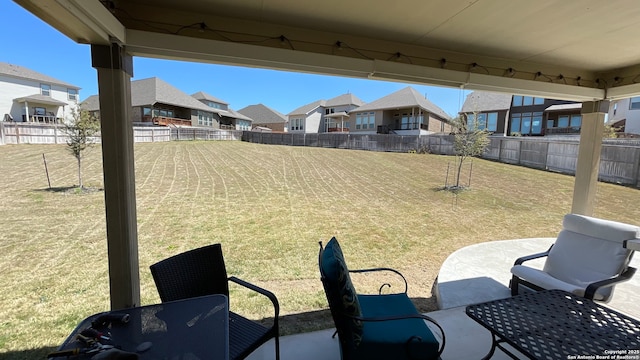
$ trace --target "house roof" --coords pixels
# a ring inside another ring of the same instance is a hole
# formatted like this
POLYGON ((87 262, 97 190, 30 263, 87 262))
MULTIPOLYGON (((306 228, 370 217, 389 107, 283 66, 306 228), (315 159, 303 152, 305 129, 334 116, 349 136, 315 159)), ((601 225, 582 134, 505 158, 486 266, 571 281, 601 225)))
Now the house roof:
POLYGON ((335 113, 327 114, 326 113, 325 117, 332 118, 338 118, 349 117, 349 114, 343 111, 335 113))
POLYGON ((99 111, 99 96, 97 95, 92 95, 90 96, 80 103, 80 107, 85 110, 90 111, 99 111))
POLYGON ((287 117, 281 113, 262 104, 254 104, 238 110, 238 112, 253 119, 257 123, 287 123, 287 117))
POLYGON ((346 93, 338 96, 331 99, 327 100, 325 106, 330 107, 346 105, 351 105, 360 106, 364 105, 364 102, 356 96, 350 93, 346 93))
POLYGON ((131 81, 132 106, 139 106, 152 105, 160 103, 182 107, 210 112, 214 112, 212 108, 204 104, 173 86, 166 82, 156 77, 131 81))
POLYGON ((488 111, 497 110, 507 110, 510 108, 511 104, 512 95, 510 94, 482 91, 474 91, 467 95, 467 96, 460 112, 465 113, 488 111))
POLYGON ((194 98, 198 100, 207 100, 226 105, 230 104, 226 102, 209 94, 202 91, 190 95, 194 98))
POLYGON ((443 119, 447 120, 451 118, 445 111, 427 99, 411 86, 409 86, 386 96, 364 105, 352 111, 369 111, 393 109, 412 107, 419 107, 443 119))
POLYGON ((24 101, 43 104, 63 106, 68 105, 66 102, 61 101, 54 99, 49 96, 45 96, 40 94, 33 94, 35 95, 26 96, 18 98, 13 99, 18 102, 26 102, 24 101))
POLYGON ((321 106, 325 106, 326 102, 325 100, 318 100, 311 103, 302 106, 294 110, 287 114, 288 116, 295 115, 305 115, 316 109, 321 106))
POLYGON ((227 113, 230 115, 226 115, 224 116, 232 117, 237 119, 241 119, 251 121, 253 122, 254 120, 253 119, 234 110, 230 108, 229 107, 229 111, 227 113))
POLYGON ((555 111, 578 110, 582 110, 582 103, 572 103, 568 104, 560 104, 552 105, 544 110, 548 112, 555 111))
POLYGON ((44 83, 54 84, 59 85, 70 88, 76 89, 80 89, 80 87, 71 84, 54 78, 50 76, 43 74, 21 66, 7 63, 3 62, 0 62, 0 75, 4 75, 36 81, 44 83))

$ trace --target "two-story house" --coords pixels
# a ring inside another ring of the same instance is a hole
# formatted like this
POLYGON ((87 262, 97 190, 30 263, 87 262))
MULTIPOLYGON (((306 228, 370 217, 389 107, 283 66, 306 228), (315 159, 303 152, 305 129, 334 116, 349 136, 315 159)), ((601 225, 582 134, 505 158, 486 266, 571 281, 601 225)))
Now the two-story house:
POLYGON ((560 100, 482 91, 474 91, 468 95, 460 112, 467 118, 467 128, 485 129, 493 134, 500 134, 514 136, 530 136, 579 134, 581 126, 581 103, 560 100))
POLYGON ((517 95, 513 95, 510 111, 508 135, 536 136, 559 134, 579 134, 581 126, 581 104, 569 101, 517 95))
MULTIPOLYGON (((145 125, 200 126, 218 128, 219 124, 211 108, 166 82, 156 77, 131 81, 132 120, 133 124, 145 125)), ((92 95, 81 104, 83 108, 99 116, 99 104, 97 95, 92 95)))
POLYGON ((369 134, 381 133, 385 134, 416 135, 438 133, 447 133, 451 132, 450 116, 443 110, 434 104, 412 87, 407 87, 351 111, 349 115, 355 119, 354 124, 349 131, 354 133, 369 134))
POLYGON ((251 130, 253 120, 249 117, 242 114, 230 108, 228 103, 211 95, 201 91, 191 95, 191 96, 202 103, 206 105, 214 112, 219 123, 219 127, 222 129, 235 130, 251 130))
POLYGON ((18 65, 0 62, 0 121, 33 122, 58 123, 71 113, 72 109, 78 106, 80 88, 76 86, 18 65))
POLYGON ((634 97, 630 98, 626 98, 612 101, 609 108, 607 124, 614 127, 619 134, 623 134, 627 137, 638 137, 640 134, 640 97, 634 97))
POLYGON ((350 93, 347 93, 328 100, 318 100, 300 107, 287 114, 289 126, 289 132, 298 133, 346 132, 352 130, 350 118, 350 112, 364 104, 364 102, 356 96, 350 93))
POLYGON ((509 111, 511 106, 512 95, 503 93, 483 91, 473 91, 467 95, 464 103, 460 112, 464 117, 466 121, 467 129, 473 129, 486 130, 491 133, 496 134, 505 134, 507 127, 509 111))

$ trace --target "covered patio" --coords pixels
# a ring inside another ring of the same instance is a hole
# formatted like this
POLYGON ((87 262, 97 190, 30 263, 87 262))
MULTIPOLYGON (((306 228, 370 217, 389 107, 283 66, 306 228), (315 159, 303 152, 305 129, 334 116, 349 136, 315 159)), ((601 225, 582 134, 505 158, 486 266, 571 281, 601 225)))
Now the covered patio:
POLYGON ((345 2, 331 1, 320 4, 314 1, 134 0, 14 0, 20 5, 78 43, 91 44, 92 65, 97 71, 101 116, 103 161, 111 308, 119 309, 140 305, 140 269, 138 258, 135 175, 131 118, 131 78, 134 72, 132 58, 136 56, 235 65, 342 76, 445 86, 473 90, 485 90, 582 102, 582 127, 571 212, 591 216, 595 196, 604 120, 609 100, 640 95, 640 47, 635 46, 640 18, 640 3, 632 0, 567 2, 559 0, 520 3, 509 0, 485 1, 427 1, 409 0, 392 7, 383 2, 373 4, 364 0, 345 2))
MULTIPOLYGON (((554 238, 531 238, 523 239, 503 240, 472 245, 461 249, 450 255, 442 266, 438 275, 438 280, 433 289, 438 302, 439 310, 427 314, 439 322, 445 331, 447 344, 442 355, 442 360, 478 359, 487 354, 491 347, 491 333, 464 313, 467 305, 510 297, 509 280, 511 276, 509 271, 515 259, 530 254, 544 251, 554 242, 554 238)), ((334 328, 310 333, 286 336, 281 339, 281 358, 284 360, 305 358, 311 360, 339 360, 340 356, 338 340, 332 338, 334 328)), ((614 298, 606 305, 633 318, 640 318, 640 305, 636 300, 636 294, 640 293, 640 277, 634 277, 629 281, 616 286, 614 298)), ((269 342, 261 347, 247 359, 251 360, 273 360, 273 342, 269 342)), ((510 359, 507 355, 497 350, 492 359, 510 359)), ((631 261, 630 266, 636 267, 640 266, 640 258, 636 257, 631 261)), ((537 260, 537 267, 543 264, 537 260)))

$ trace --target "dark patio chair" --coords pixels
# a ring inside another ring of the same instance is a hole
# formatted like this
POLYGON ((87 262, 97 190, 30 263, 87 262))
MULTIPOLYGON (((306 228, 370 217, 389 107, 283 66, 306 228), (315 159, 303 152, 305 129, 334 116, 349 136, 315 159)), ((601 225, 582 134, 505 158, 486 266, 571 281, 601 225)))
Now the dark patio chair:
POLYGON ((243 359, 271 338, 274 338, 276 360, 279 360, 279 328, 278 324, 279 308, 278 300, 274 294, 257 286, 232 276, 228 278, 220 244, 214 244, 175 255, 150 266, 151 271, 160 297, 163 302, 214 294, 223 294, 229 296, 229 281, 240 285, 266 296, 273 304, 275 311, 273 326, 267 327, 233 312, 229 311, 229 351, 231 360, 243 359))
POLYGON ((334 236, 323 250, 320 242, 319 265, 322 282, 336 328, 343 360, 430 359, 438 359, 443 351, 445 343, 444 331, 435 320, 419 313, 407 295, 407 284, 402 275, 395 270, 387 268, 356 270, 348 270, 339 244, 334 236), (357 294, 351 281, 349 273, 364 273, 375 271, 390 271, 401 276, 405 284, 404 293, 380 294, 388 284, 383 284, 380 288, 379 294, 371 295, 357 294), (441 345, 437 340, 425 320, 437 327, 441 333, 441 345))

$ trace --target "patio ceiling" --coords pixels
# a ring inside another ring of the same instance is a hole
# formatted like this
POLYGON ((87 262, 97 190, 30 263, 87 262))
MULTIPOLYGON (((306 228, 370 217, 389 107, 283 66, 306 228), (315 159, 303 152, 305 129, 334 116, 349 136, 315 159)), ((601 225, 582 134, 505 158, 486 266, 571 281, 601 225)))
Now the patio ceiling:
POLYGON ((41 0, 15 0, 21 5, 72 39, 81 43, 104 44, 116 41, 124 45, 131 55, 237 65, 345 76, 500 91, 582 101, 640 96, 640 47, 636 46, 640 17, 640 2, 633 0, 588 0, 576 1, 554 0, 529 1, 499 0, 403 0, 393 3, 364 0, 327 0, 321 2, 310 0, 41 0))

